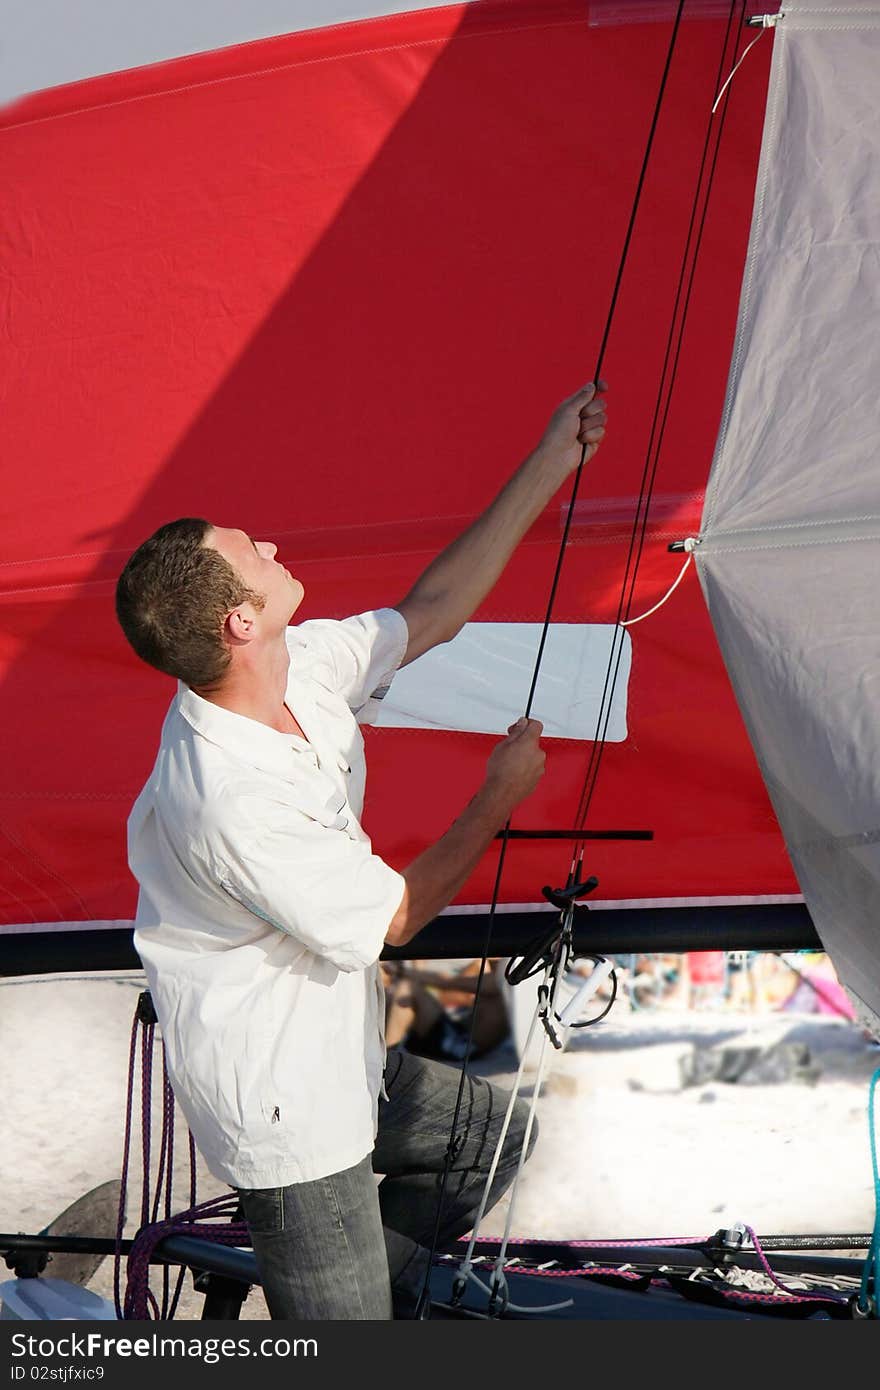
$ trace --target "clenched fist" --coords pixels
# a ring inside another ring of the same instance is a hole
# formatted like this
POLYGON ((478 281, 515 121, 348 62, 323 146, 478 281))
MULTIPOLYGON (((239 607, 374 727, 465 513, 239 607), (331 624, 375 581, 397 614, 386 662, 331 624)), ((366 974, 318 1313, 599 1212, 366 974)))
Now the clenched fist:
POLYGON ((487 762, 486 784, 497 790, 508 803, 511 811, 535 789, 544 771, 546 756, 539 742, 543 727, 542 722, 523 717, 509 728, 507 737, 494 748, 487 762))
POLYGON ((553 413, 538 447, 540 454, 554 459, 567 476, 580 464, 582 452, 585 448, 585 461, 589 461, 598 449, 606 430, 606 404, 600 393, 608 390, 607 383, 600 381, 597 388, 594 383, 589 383, 559 405, 553 413))

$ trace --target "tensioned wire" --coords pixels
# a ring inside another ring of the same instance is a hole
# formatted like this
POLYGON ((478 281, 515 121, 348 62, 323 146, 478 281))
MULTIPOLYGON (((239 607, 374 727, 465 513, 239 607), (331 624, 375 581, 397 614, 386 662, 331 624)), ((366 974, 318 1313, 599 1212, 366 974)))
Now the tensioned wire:
MULTIPOLYGON (((732 0, 715 86, 716 97, 708 120, 697 184, 680 272, 640 489, 630 540, 611 648, 594 739, 574 826, 583 830, 590 810, 607 737, 607 733, 624 647, 625 629, 621 622, 629 616, 646 535, 648 517, 674 389, 695 276, 728 108, 729 92, 725 99, 719 121, 713 120, 724 69, 731 60, 735 65, 747 0, 740 0, 740 26, 736 33, 732 58, 726 56, 737 0, 732 0), (714 148, 704 191, 703 181, 714 132, 714 148), (694 233, 701 199, 702 209, 695 237, 694 233)), ((583 861, 584 847, 582 841, 573 852, 569 882, 576 882, 583 861)), ((729 78, 720 89, 722 93, 728 88, 729 78)))
MULTIPOLYGON (((621 634, 615 662, 614 644, 610 655, 594 744, 575 828, 583 828, 595 786, 623 649, 621 619, 629 612, 645 538, 648 516, 681 350, 695 274, 717 163, 727 109, 726 100, 720 122, 712 121, 719 101, 729 84, 729 77, 719 89, 725 66, 733 60, 735 73, 739 33, 735 37, 732 60, 726 57, 737 0, 732 0, 715 85, 716 96, 710 111, 661 374, 638 501, 623 580, 615 630, 615 641, 621 634), (717 135, 704 193, 704 178, 714 130, 717 135), (703 205, 696 237, 694 233, 701 197, 703 205)), ((523 1151, 512 1192, 504 1236, 493 1273, 504 1288, 503 1261, 511 1230, 516 1188, 525 1155, 523 1151)), ((585 846, 575 843, 568 882, 571 886, 579 881, 585 846)), ((530 1124, 537 1098, 542 1072, 541 1065, 532 1100, 530 1124)), ((474 1242, 472 1234, 464 1268, 467 1273, 474 1242)), ((740 18, 744 18, 746 2, 742 0, 740 18)), ((568 910, 570 920, 574 910, 572 905, 568 910)), ((557 980, 552 991, 554 997, 557 980)))
MULTIPOLYGON (((439 1191, 433 1236, 422 1289, 415 1317, 424 1317, 427 1311, 430 1274, 438 1243, 445 1196, 452 1164, 457 1152, 457 1131, 473 1038, 475 1019, 491 943, 491 939, 509 838, 510 824, 509 818, 504 828, 487 924, 483 955, 475 989, 471 1021, 439 1191)), ((593 379, 598 389, 602 365, 618 300, 646 175, 680 26, 685 0, 678 0, 676 12, 649 132, 600 347, 593 379)), ((583 444, 570 504, 562 536, 524 717, 529 717, 548 633, 581 476, 586 458, 587 445, 583 444)))

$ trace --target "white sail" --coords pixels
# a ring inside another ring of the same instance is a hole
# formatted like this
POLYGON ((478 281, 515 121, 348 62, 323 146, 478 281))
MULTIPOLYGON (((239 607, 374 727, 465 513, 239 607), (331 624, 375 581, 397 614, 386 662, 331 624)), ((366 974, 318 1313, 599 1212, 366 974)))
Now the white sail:
POLYGON ((754 215, 726 404, 706 500, 697 564, 715 630, 811 915, 843 981, 865 1017, 880 1017, 880 696, 880 332, 880 5, 866 2, 831 8, 814 0, 796 0, 778 19, 754 215))

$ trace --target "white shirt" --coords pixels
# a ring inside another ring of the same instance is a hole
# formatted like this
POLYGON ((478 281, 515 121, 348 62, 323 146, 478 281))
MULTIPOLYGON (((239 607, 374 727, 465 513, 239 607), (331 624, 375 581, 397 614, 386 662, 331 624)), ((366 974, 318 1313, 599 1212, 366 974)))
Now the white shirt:
POLYGON ((366 723, 406 652, 408 633, 404 617, 392 608, 341 620, 308 621, 287 631, 291 662, 285 699, 309 742, 217 706, 181 685, 165 720, 155 767, 129 817, 129 864, 140 885, 135 937, 161 1027, 173 1089, 211 1173, 237 1188, 275 1187, 315 1179, 354 1165, 373 1149, 384 1062, 384 999, 377 961, 404 888, 403 878, 375 855, 361 825, 366 769, 358 720, 366 723))

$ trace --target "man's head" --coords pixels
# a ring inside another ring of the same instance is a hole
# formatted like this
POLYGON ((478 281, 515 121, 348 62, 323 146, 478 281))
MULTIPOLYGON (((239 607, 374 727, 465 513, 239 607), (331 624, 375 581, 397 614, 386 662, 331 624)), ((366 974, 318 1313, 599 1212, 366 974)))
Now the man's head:
POLYGON ((185 518, 164 525, 135 551, 128 561, 116 586, 116 613, 125 634, 137 654, 147 663, 195 688, 216 689, 228 671, 235 651, 277 639, 302 601, 303 588, 275 558, 277 547, 270 542, 254 541, 243 531, 214 526, 204 519, 185 518))

